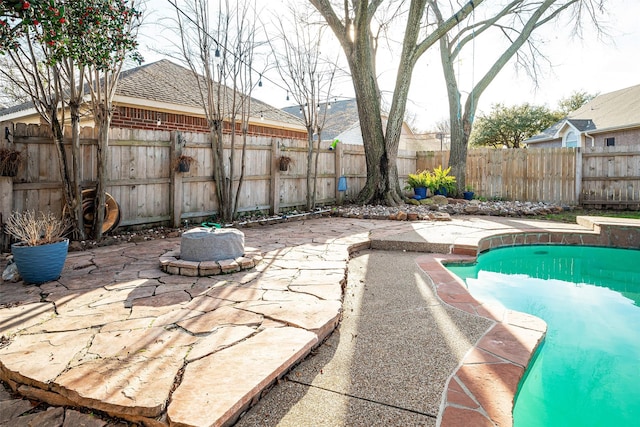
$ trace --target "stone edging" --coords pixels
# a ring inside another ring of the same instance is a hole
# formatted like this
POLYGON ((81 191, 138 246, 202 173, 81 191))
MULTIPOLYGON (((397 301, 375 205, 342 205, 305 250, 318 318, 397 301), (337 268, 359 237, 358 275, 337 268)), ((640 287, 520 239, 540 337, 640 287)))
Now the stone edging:
POLYGON ((545 336, 547 327, 544 321, 531 315, 480 303, 471 296, 462 282, 444 267, 443 262, 472 262, 475 258, 467 256, 435 254, 419 256, 417 262, 421 268, 432 280, 438 296, 444 302, 463 311, 492 320, 494 323, 465 356, 458 368, 453 372, 445 388, 438 418, 441 426, 477 426, 512 425, 512 408, 519 384, 533 355, 545 336))
POLYGON ((180 250, 175 250, 163 254, 159 259, 161 270, 167 274, 188 276, 191 277, 204 277, 237 272, 250 269, 254 267, 262 260, 262 256, 257 254, 244 254, 246 255, 235 259, 228 259, 216 261, 201 261, 203 262, 188 261, 180 259, 180 250))

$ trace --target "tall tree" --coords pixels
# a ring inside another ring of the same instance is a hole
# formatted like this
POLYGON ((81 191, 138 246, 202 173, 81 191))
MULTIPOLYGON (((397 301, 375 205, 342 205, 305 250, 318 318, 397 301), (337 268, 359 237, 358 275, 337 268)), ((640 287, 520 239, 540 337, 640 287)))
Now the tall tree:
POLYGON ((307 211, 315 208, 317 179, 317 162, 322 133, 327 117, 327 109, 330 105, 331 90, 337 67, 337 61, 330 61, 322 57, 321 49, 326 27, 312 24, 313 11, 309 5, 296 3, 290 7, 289 19, 285 19, 279 14, 275 19, 277 38, 269 42, 274 53, 273 57, 275 67, 295 102, 299 104, 301 114, 307 133, 307 152, 306 197, 307 211), (316 161, 313 163, 314 145, 314 134, 317 138, 316 161))
POLYGON ((598 95, 597 93, 593 94, 588 93, 585 91, 574 91, 567 97, 560 100, 558 104, 559 110, 565 116, 578 109, 598 95))
POLYGON ((186 5, 186 12, 176 6, 176 28, 180 38, 179 54, 189 67, 198 86, 201 104, 209 127, 212 146, 213 167, 219 218, 226 222, 233 220, 237 213, 241 188, 244 178, 245 156, 249 122, 252 117, 251 94, 258 83, 256 79, 258 75, 253 68, 256 40, 256 5, 247 0, 232 4, 227 0, 221 1, 218 9, 211 13, 207 0, 190 0, 186 5), (241 129, 242 140, 240 144, 240 172, 237 171, 236 152, 238 147, 237 128, 241 129), (225 133, 229 134, 229 147, 226 146, 225 133))
POLYGON ((470 146, 487 146, 495 148, 521 148, 524 140, 537 134, 562 118, 562 113, 551 111, 547 106, 536 106, 527 103, 510 107, 499 104, 493 106, 489 114, 478 116, 470 138, 470 146))
POLYGON ((113 114, 113 100, 125 60, 132 59, 139 64, 143 60, 137 51, 136 36, 142 13, 137 9, 138 0, 86 0, 84 1, 70 1, 68 8, 73 25, 74 35, 67 57, 74 58, 81 66, 81 76, 85 77, 90 96, 88 105, 98 131, 97 160, 97 179, 93 233, 97 240, 101 240, 106 204, 106 189, 108 174, 109 131, 113 114))
POLYGON ((387 2, 388 9, 381 8, 385 0, 365 0, 354 2, 344 1, 340 7, 330 0, 309 0, 322 15, 340 43, 346 57, 354 86, 365 151, 367 171, 367 180, 358 197, 360 203, 378 202, 396 206, 402 199, 396 162, 401 131, 412 74, 416 63, 423 54, 459 22, 464 19, 485 0, 472 0, 463 5, 448 18, 434 24, 427 12, 428 0, 410 0, 407 9, 402 9, 407 2, 387 2), (402 46, 386 129, 383 129, 381 114, 381 96, 376 73, 376 55, 380 36, 388 21, 381 19, 389 11, 391 18, 405 18, 402 46))
MULTIPOLYGON (((74 168, 78 153, 72 152, 71 166, 66 155, 63 140, 66 111, 65 106, 69 104, 69 95, 73 91, 68 85, 70 78, 64 79, 66 69, 61 63, 67 36, 68 21, 65 16, 65 6, 63 2, 3 0, 0 23, 0 49, 10 66, 0 68, 0 73, 17 88, 27 96, 42 119, 50 128, 53 142, 57 152, 58 168, 62 183, 62 196, 77 236, 84 237, 80 198, 79 168, 74 168)), ((74 151, 77 144, 73 144, 74 151)))
MULTIPOLYGON (((532 33, 543 25, 555 19, 562 13, 566 11, 572 12, 576 24, 579 26, 585 14, 597 25, 597 16, 603 9, 604 0, 512 0, 497 11, 478 21, 474 19, 468 20, 440 40, 441 60, 448 94, 451 131, 451 148, 449 165, 457 179, 458 192, 462 192, 465 186, 466 159, 469 139, 474 121, 478 103, 481 96, 498 74, 508 63, 515 56, 520 64, 526 67, 534 78, 538 73, 537 61, 542 53, 531 38, 532 33), (505 37, 504 50, 500 51, 492 65, 488 67, 477 81, 472 82, 472 86, 463 104, 461 91, 456 74, 454 63, 466 47, 474 48, 474 44, 482 42, 483 36, 493 34, 494 30, 505 37), (529 48, 530 56, 519 51, 526 44, 529 48)), ((435 0, 428 0, 439 22, 445 22, 441 4, 435 0)))
POLYGON ((99 152, 106 153, 98 159, 97 219, 94 229, 97 239, 101 237, 104 208, 104 189, 106 181, 106 157, 110 119, 112 112, 111 103, 124 58, 131 56, 137 59, 134 27, 139 15, 134 6, 136 0, 38 0, 31 2, 25 1, 3 0, 0 24, 2 38, 1 51, 6 53, 11 62, 19 72, 17 78, 4 70, 0 71, 27 94, 42 118, 50 126, 54 143, 57 149, 60 173, 63 183, 63 194, 67 210, 71 214, 78 238, 84 236, 80 187, 80 145, 79 136, 80 108, 85 102, 85 76, 92 96, 89 105, 99 130, 99 152), (72 133, 71 166, 68 162, 63 143, 64 127, 68 108, 71 117, 72 133))

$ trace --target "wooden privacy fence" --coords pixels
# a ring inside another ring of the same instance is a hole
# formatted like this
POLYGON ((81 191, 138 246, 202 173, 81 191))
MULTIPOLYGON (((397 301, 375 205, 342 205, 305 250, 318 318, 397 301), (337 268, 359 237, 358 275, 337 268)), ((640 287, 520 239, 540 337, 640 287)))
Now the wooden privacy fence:
MULTIPOLYGON (((209 134, 112 128, 110 132, 108 192, 115 198, 121 209, 121 225, 126 226, 164 222, 179 223, 185 220, 198 219, 214 215, 218 209, 213 178, 213 163, 209 134), (196 159, 188 172, 181 173, 175 170, 175 158, 181 153, 196 159)), ((306 205, 307 141, 302 140, 257 136, 250 136, 247 143, 244 183, 240 192, 239 211, 268 210, 275 213, 306 205), (293 159, 288 171, 279 172, 278 159, 283 154, 293 159)), ((57 154, 46 126, 16 124, 12 133, 13 147, 24 153, 26 160, 13 181, 13 210, 21 211, 26 210, 61 212, 63 203, 61 181, 57 163, 57 154)), ((333 204, 343 198, 355 197, 366 181, 364 147, 338 144, 336 150, 329 150, 328 145, 319 149, 316 201, 319 206, 333 204), (338 192, 337 185, 341 176, 346 178, 347 188, 346 192, 338 192)), ((93 128, 83 128, 81 138, 81 179, 83 188, 94 187, 97 176, 96 152, 97 148, 96 134, 93 128)), ((399 174, 402 178, 415 170, 415 151, 400 154, 398 160, 399 174)), ((237 149, 235 155, 235 172, 238 179, 241 163, 241 150, 237 149)), ((66 141, 68 159, 70 162, 70 141, 66 141)), ((226 157, 230 156, 230 148, 226 148, 226 157)), ((239 137, 235 147, 242 146, 239 137)))
MULTIPOLYGON (((640 207, 640 151, 633 151, 628 147, 603 147, 586 149, 566 148, 506 150, 475 149, 468 152, 466 181, 478 195, 488 198, 605 207, 640 207)), ((211 147, 208 134, 114 128, 110 133, 108 191, 121 206, 121 225, 127 226, 162 222, 176 224, 186 220, 194 220, 214 215, 218 209, 215 193, 211 147), (196 158, 189 172, 182 173, 175 170, 174 160, 180 153, 196 158)), ((276 213, 306 205, 307 140, 286 139, 263 136, 250 136, 247 144, 245 176, 239 199, 239 211, 267 210, 276 213), (293 159, 288 171, 279 171, 278 158, 284 155, 293 159)), ((25 160, 12 182, 11 202, 3 187, 3 213, 9 209, 20 211, 28 210, 60 212, 62 208, 62 194, 57 154, 46 126, 17 124, 11 134, 12 141, 3 141, 2 146, 11 145, 23 153, 25 160)), ((316 198, 318 205, 330 205, 356 196, 367 180, 363 146, 338 144, 336 150, 329 150, 327 145, 319 150, 316 198), (346 177, 347 191, 339 192, 337 188, 340 177, 346 177)), ((448 164, 449 151, 437 152, 400 152, 397 162, 402 187, 408 173, 448 164)), ((93 128, 83 128, 81 143, 81 177, 83 189, 95 186, 97 171, 96 159, 97 143, 93 128)), ((238 149, 235 158, 235 170, 239 174, 242 153, 238 149)))
MULTIPOLYGON (((474 149, 468 151, 466 175, 466 185, 471 186, 476 194, 491 199, 498 199, 536 202, 540 201, 574 205, 578 204, 580 188, 576 172, 580 154, 579 150, 571 148, 550 148, 548 149, 510 149, 506 150, 486 149, 474 149)), ((431 170, 440 165, 448 165, 449 152, 417 152, 417 165, 420 170, 425 169, 431 170)))
POLYGON ((637 147, 625 146, 616 146, 612 147, 596 147, 583 149, 581 173, 582 188, 581 195, 581 204, 590 207, 608 207, 637 209, 640 205, 640 152, 637 147))

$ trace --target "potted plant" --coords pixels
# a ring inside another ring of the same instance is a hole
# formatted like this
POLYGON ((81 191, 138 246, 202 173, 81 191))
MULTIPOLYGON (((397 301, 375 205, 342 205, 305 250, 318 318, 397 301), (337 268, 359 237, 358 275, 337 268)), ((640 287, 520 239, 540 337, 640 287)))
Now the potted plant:
POLYGON ((24 282, 37 284, 55 280, 60 276, 67 255, 69 240, 64 237, 69 229, 68 222, 57 217, 51 213, 41 213, 37 216, 34 211, 15 212, 8 218, 5 228, 8 234, 18 241, 11 246, 14 261, 24 282))
POLYGON ((280 156, 278 160, 279 162, 279 170, 282 171, 288 171, 289 167, 293 162, 293 158, 286 156, 280 156))
POLYGON ((463 198, 466 200, 472 200, 474 196, 473 186, 468 185, 465 187, 465 191, 463 193, 463 198))
POLYGON ((180 155, 176 160, 176 170, 179 172, 189 172, 190 170, 190 165, 195 162, 195 158, 185 155, 180 155))
POLYGON ((427 189, 432 186, 432 174, 425 170, 426 171, 419 172, 415 174, 409 174, 407 178, 407 184, 406 189, 414 189, 414 197, 417 201, 423 199, 427 197, 426 193, 427 189))
POLYGON ((16 150, 8 148, 0 148, 0 176, 5 176, 12 177, 17 175, 18 170, 22 157, 22 153, 16 150))
POLYGON ((449 175, 451 167, 443 169, 441 165, 434 169, 433 174, 433 185, 434 193, 446 196, 449 194, 454 192, 456 188, 456 180, 455 176, 449 175))

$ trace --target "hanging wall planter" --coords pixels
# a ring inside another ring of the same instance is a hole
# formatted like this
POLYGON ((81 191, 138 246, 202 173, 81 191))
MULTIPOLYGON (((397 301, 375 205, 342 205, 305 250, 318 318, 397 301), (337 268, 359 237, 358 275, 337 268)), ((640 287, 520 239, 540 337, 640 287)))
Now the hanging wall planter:
POLYGON ((284 172, 289 170, 289 166, 293 163, 293 159, 287 156, 281 156, 279 159, 279 170, 284 172))
POLYGON ((12 177, 16 176, 19 168, 22 157, 22 153, 16 150, 11 149, 7 148, 0 148, 0 176, 12 177))
POLYGON ((195 162, 195 160, 192 156, 180 155, 176 160, 176 170, 179 172, 189 172, 190 170, 190 165, 195 162))

